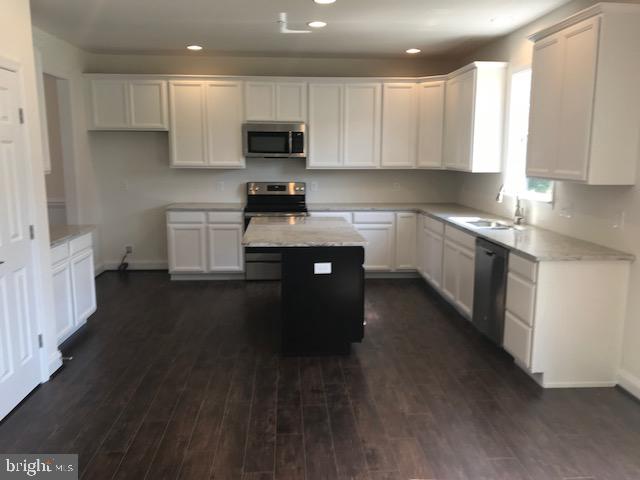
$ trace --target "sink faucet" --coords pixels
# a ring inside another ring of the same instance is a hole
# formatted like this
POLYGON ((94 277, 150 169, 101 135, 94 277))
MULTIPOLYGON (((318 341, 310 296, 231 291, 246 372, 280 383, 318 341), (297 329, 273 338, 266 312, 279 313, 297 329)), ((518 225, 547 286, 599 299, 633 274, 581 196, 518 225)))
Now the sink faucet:
POLYGON ((522 207, 521 202, 519 195, 516 195, 516 202, 514 216, 514 225, 521 225, 523 224, 525 219, 524 216, 524 207, 522 207))

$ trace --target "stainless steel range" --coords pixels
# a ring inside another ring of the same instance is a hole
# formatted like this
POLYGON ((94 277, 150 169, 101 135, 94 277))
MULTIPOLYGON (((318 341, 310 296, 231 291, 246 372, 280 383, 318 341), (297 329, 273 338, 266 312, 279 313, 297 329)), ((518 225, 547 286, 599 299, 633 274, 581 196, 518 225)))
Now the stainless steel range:
MULTIPOLYGON (((244 211, 244 225, 245 231, 253 217, 297 216, 308 216, 308 211, 306 205, 306 186, 304 182, 247 182, 247 201, 244 211)), ((247 280, 277 280, 281 278, 281 254, 272 248, 245 248, 245 271, 247 280)))

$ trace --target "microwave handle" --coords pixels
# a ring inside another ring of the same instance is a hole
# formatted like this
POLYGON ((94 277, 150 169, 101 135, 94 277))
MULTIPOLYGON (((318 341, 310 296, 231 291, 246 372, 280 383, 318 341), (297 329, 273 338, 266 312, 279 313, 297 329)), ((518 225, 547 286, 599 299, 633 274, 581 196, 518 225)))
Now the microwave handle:
POLYGON ((290 155, 293 151, 293 132, 291 131, 289 131, 288 136, 288 152, 290 155))

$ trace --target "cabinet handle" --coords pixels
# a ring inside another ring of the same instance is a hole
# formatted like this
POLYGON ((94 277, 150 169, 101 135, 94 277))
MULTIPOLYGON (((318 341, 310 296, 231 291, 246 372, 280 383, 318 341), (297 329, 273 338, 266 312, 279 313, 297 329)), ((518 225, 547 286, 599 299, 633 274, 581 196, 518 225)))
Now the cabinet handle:
POLYGON ((5 262, 6 261, 0 261, 0 265, 3 265, 5 262))
POLYGON ((488 256, 494 256, 495 254, 495 252, 491 251, 486 251, 485 249, 485 254, 488 256))

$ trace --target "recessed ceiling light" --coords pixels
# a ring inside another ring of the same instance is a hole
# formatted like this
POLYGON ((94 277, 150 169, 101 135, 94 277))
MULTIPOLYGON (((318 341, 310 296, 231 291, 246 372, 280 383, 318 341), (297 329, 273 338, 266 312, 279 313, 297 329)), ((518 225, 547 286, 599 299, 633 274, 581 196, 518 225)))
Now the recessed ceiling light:
POLYGON ((411 48, 406 50, 406 53, 411 54, 417 54, 421 52, 421 50, 416 48, 411 48))
POLYGON ((307 25, 312 28, 322 28, 326 26, 327 24, 326 22, 320 21, 310 21, 312 22, 308 22, 307 25))
POLYGON ((335 3, 336 0, 315 0, 313 1, 317 4, 321 4, 323 5, 335 3))
POLYGON ((186 47, 188 50, 195 51, 199 51, 203 49, 203 47, 199 45, 190 45, 186 47))

